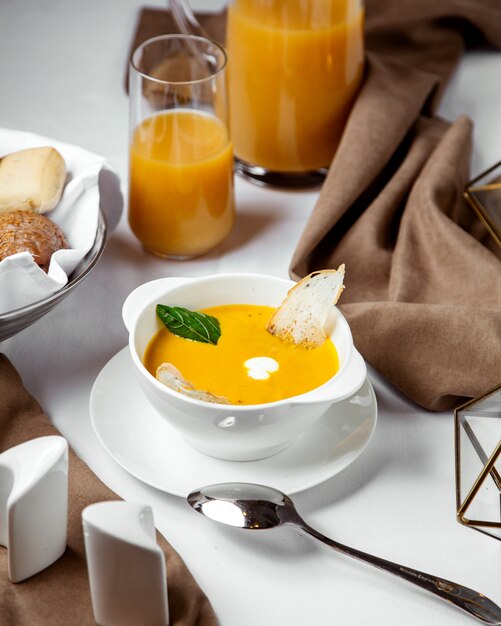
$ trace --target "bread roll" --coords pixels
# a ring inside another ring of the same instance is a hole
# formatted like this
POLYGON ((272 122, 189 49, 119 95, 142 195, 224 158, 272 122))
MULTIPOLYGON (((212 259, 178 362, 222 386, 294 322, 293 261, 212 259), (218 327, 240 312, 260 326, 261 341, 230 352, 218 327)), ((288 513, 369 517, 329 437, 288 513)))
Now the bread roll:
POLYGON ((7 211, 18 210, 31 211, 39 213, 45 213, 53 209, 59 202, 66 178, 66 168, 64 160, 60 153, 52 147, 41 147, 23 150, 7 155, 0 160, 0 213, 7 211))
POLYGON ((19 252, 27 251, 32 255, 34 260, 47 273, 52 254, 59 249, 69 248, 64 235, 58 226, 44 215, 19 210, 0 214, 0 260, 19 252))

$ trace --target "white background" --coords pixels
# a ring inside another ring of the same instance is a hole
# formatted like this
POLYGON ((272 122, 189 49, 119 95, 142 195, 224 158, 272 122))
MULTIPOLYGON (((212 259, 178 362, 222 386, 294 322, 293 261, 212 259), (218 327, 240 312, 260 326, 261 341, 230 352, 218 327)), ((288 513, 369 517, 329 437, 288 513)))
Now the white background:
MULTIPOLYGON (((152 504, 158 528, 181 554, 213 604, 222 626, 285 625, 289 626, 360 625, 408 626, 472 624, 472 619, 447 604, 391 576, 337 554, 290 529, 248 534, 212 523, 191 511, 183 500, 151 489, 127 474, 105 452, 94 435, 89 421, 88 400, 92 383, 103 366, 127 341, 120 313, 123 300, 132 289, 143 282, 167 275, 195 276, 224 271, 257 271, 287 277, 290 258, 317 196, 316 192, 290 193, 260 189, 237 178, 238 223, 232 235, 214 252, 200 260, 181 263, 163 262, 145 254, 130 233, 125 217, 109 242, 101 262, 84 283, 50 314, 0 347, 15 364, 29 388, 70 443, 96 474, 124 499, 152 504)), ((340 475, 293 498, 304 517, 321 531, 349 545, 473 587, 501 604, 501 543, 455 522, 453 413, 433 414, 417 409, 371 371, 379 403, 379 421, 374 438, 363 455, 340 475)), ((124 89, 124 65, 140 3, 134 0, 0 0, 0 126, 34 132, 83 147, 106 157, 120 174, 125 192, 127 177, 128 102, 124 89)), ((439 113, 448 120, 466 112, 475 122, 475 148, 472 175, 501 159, 501 52, 468 53, 453 78, 439 113)), ((212 2, 198 1, 194 8, 214 6, 212 2)))

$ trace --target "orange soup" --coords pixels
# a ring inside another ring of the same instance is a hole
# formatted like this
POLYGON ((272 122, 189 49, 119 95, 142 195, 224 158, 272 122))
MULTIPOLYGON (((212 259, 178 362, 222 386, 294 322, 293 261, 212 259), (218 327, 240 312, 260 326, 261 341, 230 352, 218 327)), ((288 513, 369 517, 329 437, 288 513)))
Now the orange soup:
POLYGON ((299 172, 326 167, 331 162, 363 73, 364 47, 363 25, 364 13, 359 0, 234 0, 228 11, 227 43, 229 63, 230 125, 236 156, 248 163, 276 171, 299 172))
POLYGON ((132 230, 146 248, 158 254, 168 256, 195 256, 204 253, 216 245, 228 234, 234 222, 233 163, 232 146, 225 126, 217 117, 200 112, 185 110, 173 110, 146 119, 134 131, 130 148, 130 180, 129 221, 132 230))
POLYGON ((275 401, 301 394, 320 386, 332 377, 339 369, 338 355, 332 341, 328 339, 318 348, 310 349, 284 342, 266 330, 267 323, 274 311, 272 307, 242 304, 234 304, 206 308, 202 312, 217 318, 220 323, 221 335, 216 346, 178 337, 165 328, 158 332, 147 347, 143 360, 145 366, 154 377, 159 364, 169 362, 176 366, 185 378, 197 388, 226 398, 233 404, 249 405, 275 401))

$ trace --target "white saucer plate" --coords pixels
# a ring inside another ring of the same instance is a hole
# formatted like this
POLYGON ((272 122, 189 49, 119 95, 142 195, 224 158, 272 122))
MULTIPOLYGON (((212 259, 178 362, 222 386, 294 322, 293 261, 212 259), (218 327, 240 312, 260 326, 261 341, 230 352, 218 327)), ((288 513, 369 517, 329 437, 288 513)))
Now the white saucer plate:
POLYGON ((271 457, 257 461, 235 462, 216 459, 205 455, 192 448, 177 431, 164 420, 146 400, 135 378, 128 348, 126 346, 108 362, 95 380, 90 397, 90 413, 92 425, 101 443, 114 460, 131 474, 145 483, 162 491, 184 498, 195 488, 218 482, 252 482, 270 485, 290 494, 300 492, 323 482, 350 465, 362 453, 372 436, 377 422, 377 403, 372 385, 368 378, 357 393, 328 410, 320 420, 302 434, 285 450, 271 457))

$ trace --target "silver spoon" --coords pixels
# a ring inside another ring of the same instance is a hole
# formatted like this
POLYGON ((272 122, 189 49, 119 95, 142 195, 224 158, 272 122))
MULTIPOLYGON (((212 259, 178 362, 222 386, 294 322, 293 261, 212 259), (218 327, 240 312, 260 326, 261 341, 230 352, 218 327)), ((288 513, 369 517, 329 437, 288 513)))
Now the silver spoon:
POLYGON ((189 494, 187 498, 189 504, 198 512, 216 521, 244 529, 269 529, 285 524, 292 525, 338 551, 396 575, 428 591, 453 604, 484 623, 496 626, 501 625, 501 608, 484 595, 466 587, 392 562, 343 545, 323 535, 310 526, 301 518, 292 501, 287 495, 273 488, 261 485, 246 483, 226 483, 204 487, 189 494))

